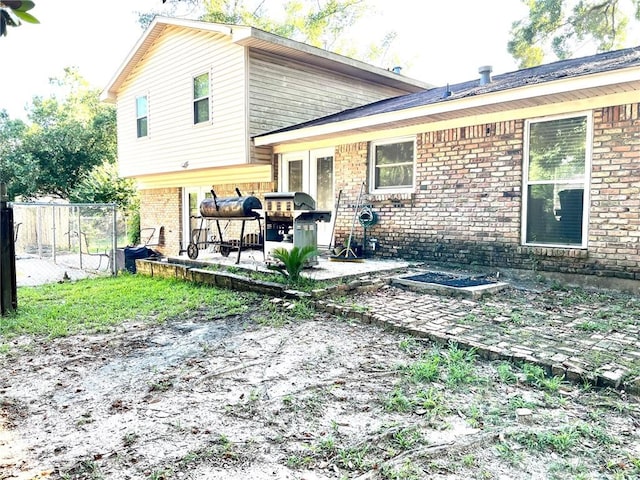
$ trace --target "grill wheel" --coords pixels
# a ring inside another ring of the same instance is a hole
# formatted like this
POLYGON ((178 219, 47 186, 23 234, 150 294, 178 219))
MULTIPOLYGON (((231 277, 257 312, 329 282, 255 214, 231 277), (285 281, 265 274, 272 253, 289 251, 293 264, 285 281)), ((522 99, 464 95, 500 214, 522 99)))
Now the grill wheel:
POLYGON ((198 248, 196 244, 192 243, 190 243, 187 248, 187 254, 190 259, 195 260, 198 256, 198 248))

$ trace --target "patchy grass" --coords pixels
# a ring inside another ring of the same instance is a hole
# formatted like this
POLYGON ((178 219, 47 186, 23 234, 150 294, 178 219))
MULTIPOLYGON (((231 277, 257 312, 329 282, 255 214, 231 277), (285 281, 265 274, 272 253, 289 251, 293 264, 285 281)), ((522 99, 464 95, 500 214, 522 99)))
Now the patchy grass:
POLYGON ((22 287, 18 289, 18 311, 0 319, 0 335, 5 336, 28 334, 54 338, 82 332, 104 332, 126 321, 159 322, 197 310, 206 304, 208 316, 221 317, 245 313, 257 297, 244 293, 197 285, 187 282, 123 274, 116 277, 108 277, 34 287, 22 287))
POLYGON ((293 300, 283 301, 279 300, 275 302, 269 298, 263 298, 260 304, 261 308, 253 313, 253 320, 262 325, 277 327, 282 326, 290 322, 300 320, 307 320, 312 318, 316 313, 312 303, 307 300, 293 300))
POLYGON ((421 359, 403 368, 409 379, 414 383, 427 383, 436 381, 442 379, 450 386, 457 386, 474 383, 476 379, 474 372, 474 367, 476 356, 474 350, 465 350, 461 349, 455 344, 451 344, 445 351, 435 347, 423 355, 421 359))
POLYGON ((402 389, 397 387, 387 395, 383 402, 385 410, 393 412, 407 412, 413 410, 414 403, 405 393, 402 389))
POLYGON ((564 378, 557 376, 547 377, 544 370, 540 366, 531 364, 524 364, 522 368, 526 381, 529 382, 550 392, 557 392, 564 378))
POLYGON ((511 364, 505 362, 498 365, 496 369, 500 379, 503 383, 512 384, 516 383, 518 379, 512 368, 511 364))
MULTIPOLYGON (((630 394, 568 384, 535 365, 480 361, 473 351, 382 331, 369 332, 374 326, 317 315, 310 302, 272 299, 164 280, 124 276, 117 279, 101 279, 75 283, 74 288, 87 292, 87 299, 67 293, 68 284, 55 285, 48 289, 21 289, 21 315, 26 308, 25 294, 33 293, 33 303, 43 305, 64 298, 59 311, 72 318, 76 301, 87 319, 60 325, 61 332, 102 331, 129 319, 152 324, 175 318, 196 321, 243 313, 243 336, 227 333, 222 341, 208 342, 200 355, 178 364, 174 371, 153 371, 142 381, 127 384, 124 391, 141 390, 138 400, 146 412, 149 392, 159 393, 166 406, 185 401, 185 407, 159 426, 127 424, 118 431, 116 444, 127 447, 112 457, 94 458, 86 453, 74 459, 61 478, 102 478, 130 460, 127 453, 147 451, 161 439, 184 448, 157 463, 139 454, 126 468, 137 473, 129 478, 158 479, 178 478, 215 469, 241 470, 252 464, 256 472, 266 456, 268 464, 345 478, 408 480, 426 478, 519 478, 524 471, 532 478, 569 479, 640 479, 640 460, 637 453, 637 423, 640 413, 636 398, 630 394), (102 294, 90 287, 99 283, 112 296, 123 295, 128 308, 118 311, 120 299, 98 298, 102 294), (94 311, 98 302, 111 302, 103 323, 98 323, 94 311), (325 334, 314 336, 324 321, 330 324, 325 334), (226 370, 229 363, 243 368, 226 370)), ((596 296, 602 308, 587 308, 570 289, 556 289, 530 302, 480 304, 461 321, 468 324, 490 320, 517 333, 522 326, 565 319, 558 305, 571 304, 566 324, 579 331, 578 322, 590 322, 610 328, 637 321, 638 301, 596 296)), ((101 420, 99 409, 88 407, 72 389, 69 396, 82 407, 69 421, 80 443, 94 435, 101 420)), ((36 408, 14 402, 0 403, 0 413, 18 425, 27 414, 50 407, 50 395, 36 408)), ((29 332, 15 317, 0 325, 5 336, 29 332)), ((70 382, 42 369, 40 379, 52 374, 55 389, 74 388, 70 382)), ((80 360, 97 373, 101 356, 93 353, 80 360)), ((14 383, 28 386, 32 376, 31 363, 24 363, 22 380, 14 383)), ((73 336, 42 344, 70 345, 73 336)), ((39 335, 57 336, 41 326, 32 330, 39 335)), ((135 358, 140 352, 135 342, 126 358, 135 358)), ((599 353, 594 359, 603 364, 609 358, 599 353)), ((172 324, 148 330, 171 330, 172 324)), ((121 359, 122 350, 110 348, 121 359)))

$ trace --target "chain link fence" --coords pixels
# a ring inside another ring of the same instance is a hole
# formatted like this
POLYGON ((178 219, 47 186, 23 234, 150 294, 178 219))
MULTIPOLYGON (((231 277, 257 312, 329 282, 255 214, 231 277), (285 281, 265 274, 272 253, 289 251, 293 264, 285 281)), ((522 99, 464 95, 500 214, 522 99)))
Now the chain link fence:
POLYGON ((14 213, 14 231, 16 259, 39 259, 55 265, 95 273, 107 273, 116 274, 118 265, 116 261, 118 248, 127 244, 127 222, 123 215, 118 215, 116 204, 25 203, 12 202, 14 213))

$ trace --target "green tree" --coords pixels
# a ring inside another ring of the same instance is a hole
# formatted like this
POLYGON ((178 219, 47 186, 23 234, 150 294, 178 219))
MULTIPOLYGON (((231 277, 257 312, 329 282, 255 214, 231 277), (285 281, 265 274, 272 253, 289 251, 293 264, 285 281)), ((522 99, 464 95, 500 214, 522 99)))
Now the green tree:
POLYGON ((118 207, 124 210, 130 210, 137 206, 136 198, 137 194, 136 183, 132 180, 119 177, 118 172, 117 164, 113 163, 105 162, 101 164, 94 166, 91 170, 84 173, 70 194, 70 201, 80 203, 116 203, 118 207))
POLYGON ((571 58, 578 47, 591 44, 596 52, 602 52, 624 47, 626 43, 630 20, 640 20, 640 0, 522 0, 529 9, 528 17, 513 23, 511 31, 511 39, 508 44, 508 51, 519 62, 521 68, 536 66, 547 60, 548 55, 552 53, 559 59, 571 58))
POLYGON ((49 195, 68 199, 82 177, 94 167, 105 163, 114 163, 116 156, 116 119, 114 106, 99 102, 99 89, 92 89, 74 68, 66 68, 62 79, 52 79, 52 83, 58 86, 61 98, 54 96, 48 98, 34 97, 28 113, 30 124, 24 131, 13 159, 17 167, 26 168, 29 179, 13 190, 15 194, 31 197, 39 195, 49 195))
POLYGON ((76 203, 113 203, 117 204, 119 212, 126 220, 128 226, 129 240, 130 244, 137 244, 140 239, 140 201, 135 182, 132 180, 119 177, 116 163, 105 162, 95 166, 89 171, 84 173, 70 194, 70 201, 76 203))
POLYGON ((9 198, 14 199, 17 194, 35 189, 35 172, 37 167, 31 158, 21 155, 20 152, 23 137, 27 129, 27 125, 21 120, 11 120, 5 109, 0 112, 0 182, 7 184, 9 198))
POLYGON ((36 24, 40 22, 32 15, 28 11, 32 9, 36 4, 32 1, 10 0, 2 0, 0 3, 0 36, 7 36, 7 27, 10 26, 15 27, 21 25, 21 20, 30 23, 36 24))

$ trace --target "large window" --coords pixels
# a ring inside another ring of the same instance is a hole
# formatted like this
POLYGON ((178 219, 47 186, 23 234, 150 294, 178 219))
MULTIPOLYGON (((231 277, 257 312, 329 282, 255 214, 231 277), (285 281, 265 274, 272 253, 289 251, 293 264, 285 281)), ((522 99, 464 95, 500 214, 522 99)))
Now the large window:
POLYGON ((409 190, 413 189, 414 175, 415 143, 413 138, 404 138, 385 141, 373 142, 371 145, 371 180, 372 190, 380 192, 409 190))
POLYGON ((590 158, 591 119, 586 115, 526 122, 526 139, 524 184, 526 188, 523 239, 524 243, 531 244, 566 246, 586 246, 586 229, 590 158))
POLYGON ((148 136, 148 98, 146 95, 136 97, 136 102, 137 136, 139 138, 148 136))
POLYGON ((209 98, 209 73, 204 73, 193 78, 193 98, 194 124, 196 124, 209 121, 210 117, 209 108, 210 103, 209 98))

